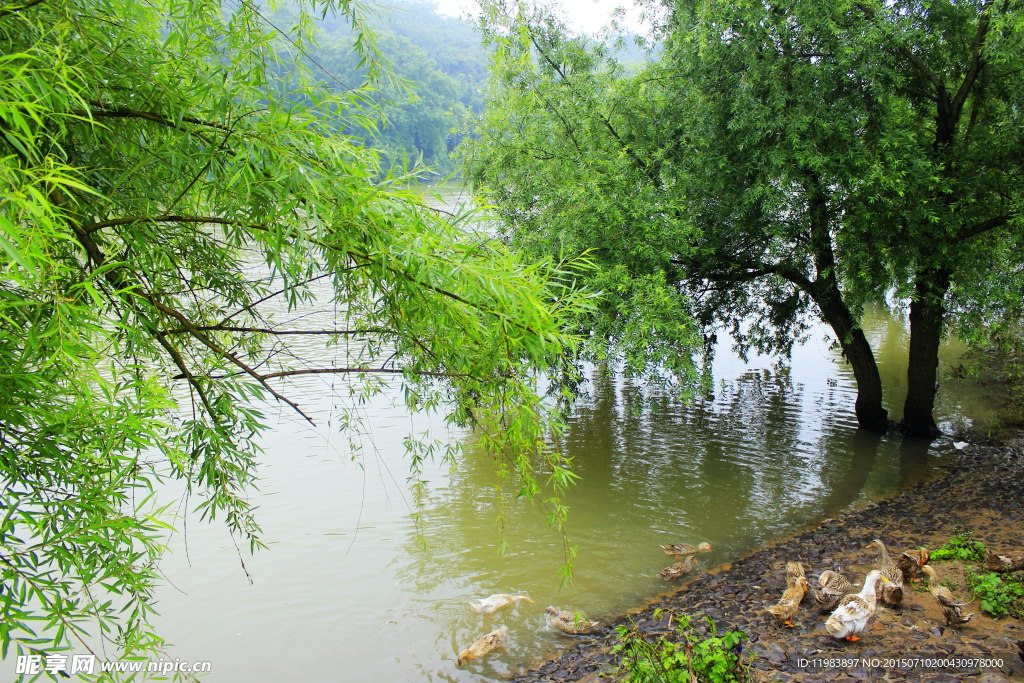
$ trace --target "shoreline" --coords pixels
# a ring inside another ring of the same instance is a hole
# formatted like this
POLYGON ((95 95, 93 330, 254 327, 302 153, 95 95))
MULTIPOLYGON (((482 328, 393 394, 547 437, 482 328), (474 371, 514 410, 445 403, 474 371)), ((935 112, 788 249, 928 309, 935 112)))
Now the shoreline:
MULTIPOLYGON (((714 567, 675 591, 614 619, 594 637, 566 638, 565 651, 513 679, 514 683, 596 682, 617 680, 618 659, 610 651, 616 640, 615 625, 633 626, 653 640, 672 633, 667 615, 655 620, 655 610, 689 615, 694 624, 703 624, 705 615, 712 618, 719 633, 733 629, 745 630, 744 654, 753 681, 937 681, 1024 682, 1024 661, 1016 643, 1024 641, 1024 624, 1011 616, 996 620, 983 613, 977 600, 964 609, 977 615, 959 630, 947 629, 930 593, 908 590, 899 608, 880 607, 857 643, 836 640, 823 629, 827 614, 819 614, 808 597, 802 605, 791 629, 780 628, 764 610, 775 604, 785 587, 785 563, 801 561, 813 586, 822 570, 840 568, 856 585, 875 565, 879 554, 865 546, 880 537, 894 554, 923 545, 934 550, 958 528, 1000 553, 1024 549, 1024 438, 1019 437, 1003 446, 968 445, 950 464, 946 473, 907 488, 895 496, 821 522, 727 564, 714 567), (978 668, 971 666, 927 668, 917 659, 1003 659, 1001 666, 978 668), (813 660, 838 658, 863 662, 869 666, 812 667, 813 660)), ((941 577, 960 571, 954 564, 935 562, 941 577)))

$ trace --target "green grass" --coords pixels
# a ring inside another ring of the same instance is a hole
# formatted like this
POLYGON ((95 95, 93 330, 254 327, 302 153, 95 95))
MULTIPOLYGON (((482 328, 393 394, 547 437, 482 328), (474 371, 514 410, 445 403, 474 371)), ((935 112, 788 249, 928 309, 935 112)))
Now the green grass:
MULTIPOLYGON (((729 631, 720 636, 712 619, 706 616, 707 634, 702 634, 693 628, 687 615, 673 616, 679 622, 676 629, 677 641, 662 636, 657 642, 649 642, 637 628, 618 626, 619 642, 612 651, 622 653, 622 666, 628 675, 624 680, 630 683, 689 683, 692 675, 698 683, 743 683, 749 679, 747 670, 741 663, 742 641, 747 637, 743 631, 729 631)), ((653 617, 658 620, 664 613, 657 609, 653 617)))

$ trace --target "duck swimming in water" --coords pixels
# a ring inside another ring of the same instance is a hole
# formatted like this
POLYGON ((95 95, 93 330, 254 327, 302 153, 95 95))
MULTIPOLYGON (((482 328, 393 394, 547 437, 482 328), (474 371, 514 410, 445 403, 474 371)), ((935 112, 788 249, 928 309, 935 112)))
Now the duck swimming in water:
POLYGON ((546 610, 548 624, 569 635, 587 635, 596 632, 599 628, 599 623, 595 621, 589 621, 568 611, 560 610, 550 605, 546 610))
POLYGON ((461 666, 464 661, 479 659, 489 653, 493 650, 503 645, 503 640, 508 631, 507 626, 500 626, 500 627, 476 640, 470 647, 461 651, 458 656, 457 663, 461 666))
POLYGON ((522 595, 500 594, 495 594, 483 599, 474 599, 469 603, 476 612, 483 614, 490 614, 500 609, 516 603, 521 600, 525 600, 531 603, 534 603, 529 597, 522 595))
POLYGON ((687 559, 683 562, 676 563, 664 569, 660 573, 661 577, 669 581, 674 581, 692 572, 694 559, 692 555, 685 558, 687 559))
POLYGON ((710 552, 712 549, 709 543, 703 542, 696 546, 685 543, 664 545, 660 546, 666 554, 681 559, 685 556, 692 555, 702 552, 710 552))

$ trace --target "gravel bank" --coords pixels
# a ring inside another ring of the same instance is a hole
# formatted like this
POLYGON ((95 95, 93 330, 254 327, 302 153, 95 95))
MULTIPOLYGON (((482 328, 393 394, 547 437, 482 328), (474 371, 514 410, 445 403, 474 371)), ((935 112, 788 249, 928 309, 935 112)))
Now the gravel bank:
MULTIPOLYGON (((988 683, 1024 680, 1024 665, 1017 644, 1024 640, 1024 625, 1012 617, 995 620, 982 613, 977 600, 964 610, 976 613, 973 620, 959 629, 947 629, 930 593, 908 591, 900 608, 880 607, 859 642, 836 641, 824 630, 825 615, 819 614, 808 596, 790 629, 779 628, 764 610, 776 602, 785 586, 785 562, 802 561, 813 586, 820 571, 839 568, 858 584, 875 565, 879 553, 864 548, 875 538, 881 538, 895 553, 922 545, 935 549, 956 529, 972 532, 975 539, 998 552, 1024 549, 1024 439, 1002 447, 968 446, 944 476, 909 489, 894 498, 835 519, 831 519, 787 541, 763 549, 693 581, 669 597, 616 620, 613 625, 631 623, 654 638, 671 633, 667 618, 653 620, 656 608, 691 615, 692 623, 703 623, 703 614, 713 617, 719 630, 742 629, 750 636, 743 655, 752 662, 755 681, 932 681, 939 683, 967 680, 988 683), (1002 659, 1002 667, 981 667, 961 661, 927 668, 921 659, 1002 659), (815 660, 856 660, 853 665, 813 666, 815 660)), ((566 650, 557 658, 513 679, 518 683, 615 680, 616 658, 608 652, 616 639, 613 628, 606 628, 597 637, 568 638, 566 650)), ((943 579, 962 577, 961 567, 955 563, 934 563, 943 579)))

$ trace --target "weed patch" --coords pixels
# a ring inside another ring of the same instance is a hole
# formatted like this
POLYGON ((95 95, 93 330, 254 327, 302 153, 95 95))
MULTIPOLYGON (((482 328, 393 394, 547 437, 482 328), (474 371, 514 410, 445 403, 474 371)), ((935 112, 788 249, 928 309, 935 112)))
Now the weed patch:
MULTIPOLYGON (((622 654, 622 665, 626 670, 628 683, 689 683, 694 680, 700 683, 744 683, 749 680, 747 669, 741 664, 742 642, 747 636, 743 631, 729 631, 722 635, 718 634, 713 620, 706 616, 707 634, 702 634, 694 629, 687 615, 677 616, 673 614, 670 618, 679 620, 675 632, 679 641, 671 640, 663 636, 656 642, 649 641, 635 628, 618 626, 619 642, 612 650, 622 654)), ((653 617, 658 620, 663 614, 659 609, 653 617)))
POLYGON ((939 548, 931 552, 931 561, 944 561, 955 560, 977 562, 984 562, 985 552, 983 542, 970 540, 971 532, 958 532, 955 528, 953 535, 939 548))
POLYGON ((982 610, 997 618, 1003 617, 1011 614, 1019 619, 1024 613, 1024 586, 1013 578, 1008 577, 1004 578, 994 573, 979 573, 972 571, 967 571, 966 578, 969 586, 976 597, 980 599, 982 610))

